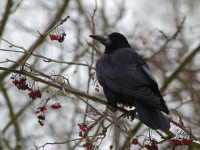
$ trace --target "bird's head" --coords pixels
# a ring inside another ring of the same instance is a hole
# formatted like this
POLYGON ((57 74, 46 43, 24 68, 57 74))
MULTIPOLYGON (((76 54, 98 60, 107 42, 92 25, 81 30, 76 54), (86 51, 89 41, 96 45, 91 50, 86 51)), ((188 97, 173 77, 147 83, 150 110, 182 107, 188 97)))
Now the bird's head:
POLYGON ((90 37, 98 41, 103 44, 106 48, 106 52, 116 50, 114 49, 123 48, 131 48, 127 40, 124 36, 125 35, 119 34, 121 33, 114 32, 107 36, 95 35, 90 35, 90 37))

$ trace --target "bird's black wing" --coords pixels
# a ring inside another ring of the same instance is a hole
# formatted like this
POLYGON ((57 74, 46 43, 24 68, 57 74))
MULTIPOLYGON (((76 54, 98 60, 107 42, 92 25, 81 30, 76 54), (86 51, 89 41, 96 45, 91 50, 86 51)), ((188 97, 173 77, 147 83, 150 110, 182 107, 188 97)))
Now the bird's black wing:
POLYGON ((132 97, 138 99, 143 103, 153 106, 167 113, 168 113, 168 109, 163 98, 159 97, 160 93, 156 94, 154 88, 158 90, 158 86, 156 80, 152 74, 147 63, 146 64, 145 60, 134 51, 128 48, 122 48, 109 53, 105 53, 97 63, 96 65, 97 77, 100 84, 105 88, 107 88, 112 91, 116 93, 121 93, 126 96, 128 97, 132 97))

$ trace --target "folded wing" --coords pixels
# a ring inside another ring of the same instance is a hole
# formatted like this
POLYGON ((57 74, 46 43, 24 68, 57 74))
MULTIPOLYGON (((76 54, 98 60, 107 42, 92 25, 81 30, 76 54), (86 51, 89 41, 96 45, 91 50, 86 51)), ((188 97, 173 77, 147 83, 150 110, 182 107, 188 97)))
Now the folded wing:
POLYGON ((147 63, 137 53, 130 49, 126 48, 124 50, 120 49, 121 50, 116 50, 112 53, 104 54, 101 58, 97 63, 96 67, 97 71, 97 77, 99 82, 102 86, 107 88, 116 93, 120 93, 127 97, 131 98, 136 99, 145 104, 150 105, 166 113, 169 113, 169 111, 161 94, 160 94, 156 80, 152 74, 147 63))

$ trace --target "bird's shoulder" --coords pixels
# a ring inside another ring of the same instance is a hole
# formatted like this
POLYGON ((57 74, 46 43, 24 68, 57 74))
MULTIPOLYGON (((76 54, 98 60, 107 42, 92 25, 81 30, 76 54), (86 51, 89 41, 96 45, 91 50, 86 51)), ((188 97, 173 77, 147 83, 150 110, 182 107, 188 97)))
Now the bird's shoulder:
POLYGON ((104 53, 100 59, 98 61, 96 65, 96 68, 101 67, 108 68, 124 64, 127 65, 133 65, 133 64, 137 66, 137 65, 141 65, 145 67, 146 69, 150 70, 150 69, 147 63, 136 51, 129 48, 119 48, 121 49, 117 49, 108 53, 104 53))

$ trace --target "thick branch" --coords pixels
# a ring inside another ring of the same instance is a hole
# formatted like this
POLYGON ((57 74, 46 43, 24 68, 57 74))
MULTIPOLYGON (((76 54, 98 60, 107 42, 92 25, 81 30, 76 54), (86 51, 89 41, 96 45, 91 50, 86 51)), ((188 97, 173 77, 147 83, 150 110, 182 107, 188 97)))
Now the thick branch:
POLYGON ((17 144, 21 141, 21 135, 19 125, 16 119, 15 120, 15 116, 12 104, 9 97, 8 96, 6 89, 5 90, 4 85, 0 84, 0 87, 3 94, 9 110, 10 114, 10 118, 13 122, 14 127, 15 131, 16 143, 16 148, 14 149, 19 150, 21 149, 21 146, 17 144))
POLYGON ((2 36, 6 23, 10 14, 10 10, 13 4, 13 1, 11 0, 7 0, 6 10, 5 10, 2 20, 0 22, 0 38, 2 36))

